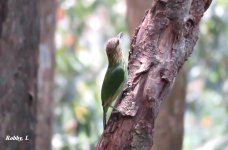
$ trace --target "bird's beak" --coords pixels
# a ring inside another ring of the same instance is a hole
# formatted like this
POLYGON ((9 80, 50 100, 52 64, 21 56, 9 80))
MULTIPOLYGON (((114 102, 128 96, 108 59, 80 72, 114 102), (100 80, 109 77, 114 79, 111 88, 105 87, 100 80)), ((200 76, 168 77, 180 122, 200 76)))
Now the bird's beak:
POLYGON ((117 36, 118 39, 121 40, 123 36, 123 32, 120 32, 117 36))

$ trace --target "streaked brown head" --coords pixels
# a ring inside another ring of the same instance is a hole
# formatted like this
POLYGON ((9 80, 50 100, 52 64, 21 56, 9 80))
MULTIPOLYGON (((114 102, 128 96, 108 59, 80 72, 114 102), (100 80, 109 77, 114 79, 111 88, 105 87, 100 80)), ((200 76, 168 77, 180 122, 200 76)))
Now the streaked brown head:
POLYGON ((121 33, 120 33, 115 37, 111 38, 107 43, 106 50, 107 55, 110 56, 108 55, 113 55, 116 51, 121 50, 120 43, 120 41, 123 35, 122 31, 121 33))
POLYGON ((115 53, 118 49, 120 42, 118 38, 117 37, 113 37, 115 38, 110 39, 107 44, 106 48, 106 52, 108 56, 110 55, 114 55, 112 54, 115 53))

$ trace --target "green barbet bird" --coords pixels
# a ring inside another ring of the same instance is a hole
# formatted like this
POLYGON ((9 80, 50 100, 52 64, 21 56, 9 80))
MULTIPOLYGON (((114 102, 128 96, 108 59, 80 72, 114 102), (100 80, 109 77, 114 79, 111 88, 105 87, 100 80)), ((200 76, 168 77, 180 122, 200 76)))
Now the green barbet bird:
POLYGON ((106 46, 106 52, 108 59, 108 66, 103 83, 101 92, 101 96, 103 109, 103 124, 104 130, 106 127, 106 116, 108 109, 111 105, 112 103, 122 91, 125 84, 127 80, 127 67, 125 66, 125 62, 123 52, 120 45, 120 40, 122 36, 122 33, 120 33, 117 37, 111 38, 108 42, 106 46))

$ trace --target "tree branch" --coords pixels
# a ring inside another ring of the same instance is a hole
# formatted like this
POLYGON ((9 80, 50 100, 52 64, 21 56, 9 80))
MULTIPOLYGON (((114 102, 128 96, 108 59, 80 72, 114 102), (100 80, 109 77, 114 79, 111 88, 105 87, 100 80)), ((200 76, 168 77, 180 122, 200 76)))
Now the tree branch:
POLYGON ((146 12, 145 17, 139 27, 138 27, 132 40, 131 47, 129 53, 128 73, 129 75, 127 88, 123 92, 116 105, 116 106, 121 113, 112 113, 107 126, 96 148, 98 150, 106 149, 111 150, 127 149, 142 150, 150 150, 153 144, 152 141, 153 136, 154 122, 158 114, 162 102, 168 95, 179 70, 192 52, 198 38, 199 24, 201 18, 211 2, 211 0, 153 0, 152 8, 146 12))

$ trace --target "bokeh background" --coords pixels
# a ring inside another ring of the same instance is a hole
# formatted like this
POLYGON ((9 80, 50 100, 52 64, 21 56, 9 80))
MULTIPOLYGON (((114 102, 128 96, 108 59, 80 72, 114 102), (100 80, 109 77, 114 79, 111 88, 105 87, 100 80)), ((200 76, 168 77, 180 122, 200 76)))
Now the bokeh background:
MULTIPOLYGON (((126 10, 128 9, 125 1, 119 0, 59 0, 56 15, 57 24, 55 36, 56 52, 56 59, 54 85, 54 116, 52 146, 53 150, 88 150, 93 149, 103 130, 102 121, 102 110, 100 98, 100 91, 107 65, 107 60, 105 52, 105 45, 107 40, 111 37, 116 35, 120 32, 124 32, 123 47, 127 56, 130 39, 128 31, 126 10)), ((193 53, 185 65, 187 72, 187 87, 184 124, 184 135, 183 150, 228 150, 228 49, 228 1, 224 0, 215 0, 212 4, 204 16, 201 22, 199 39, 193 53)))

